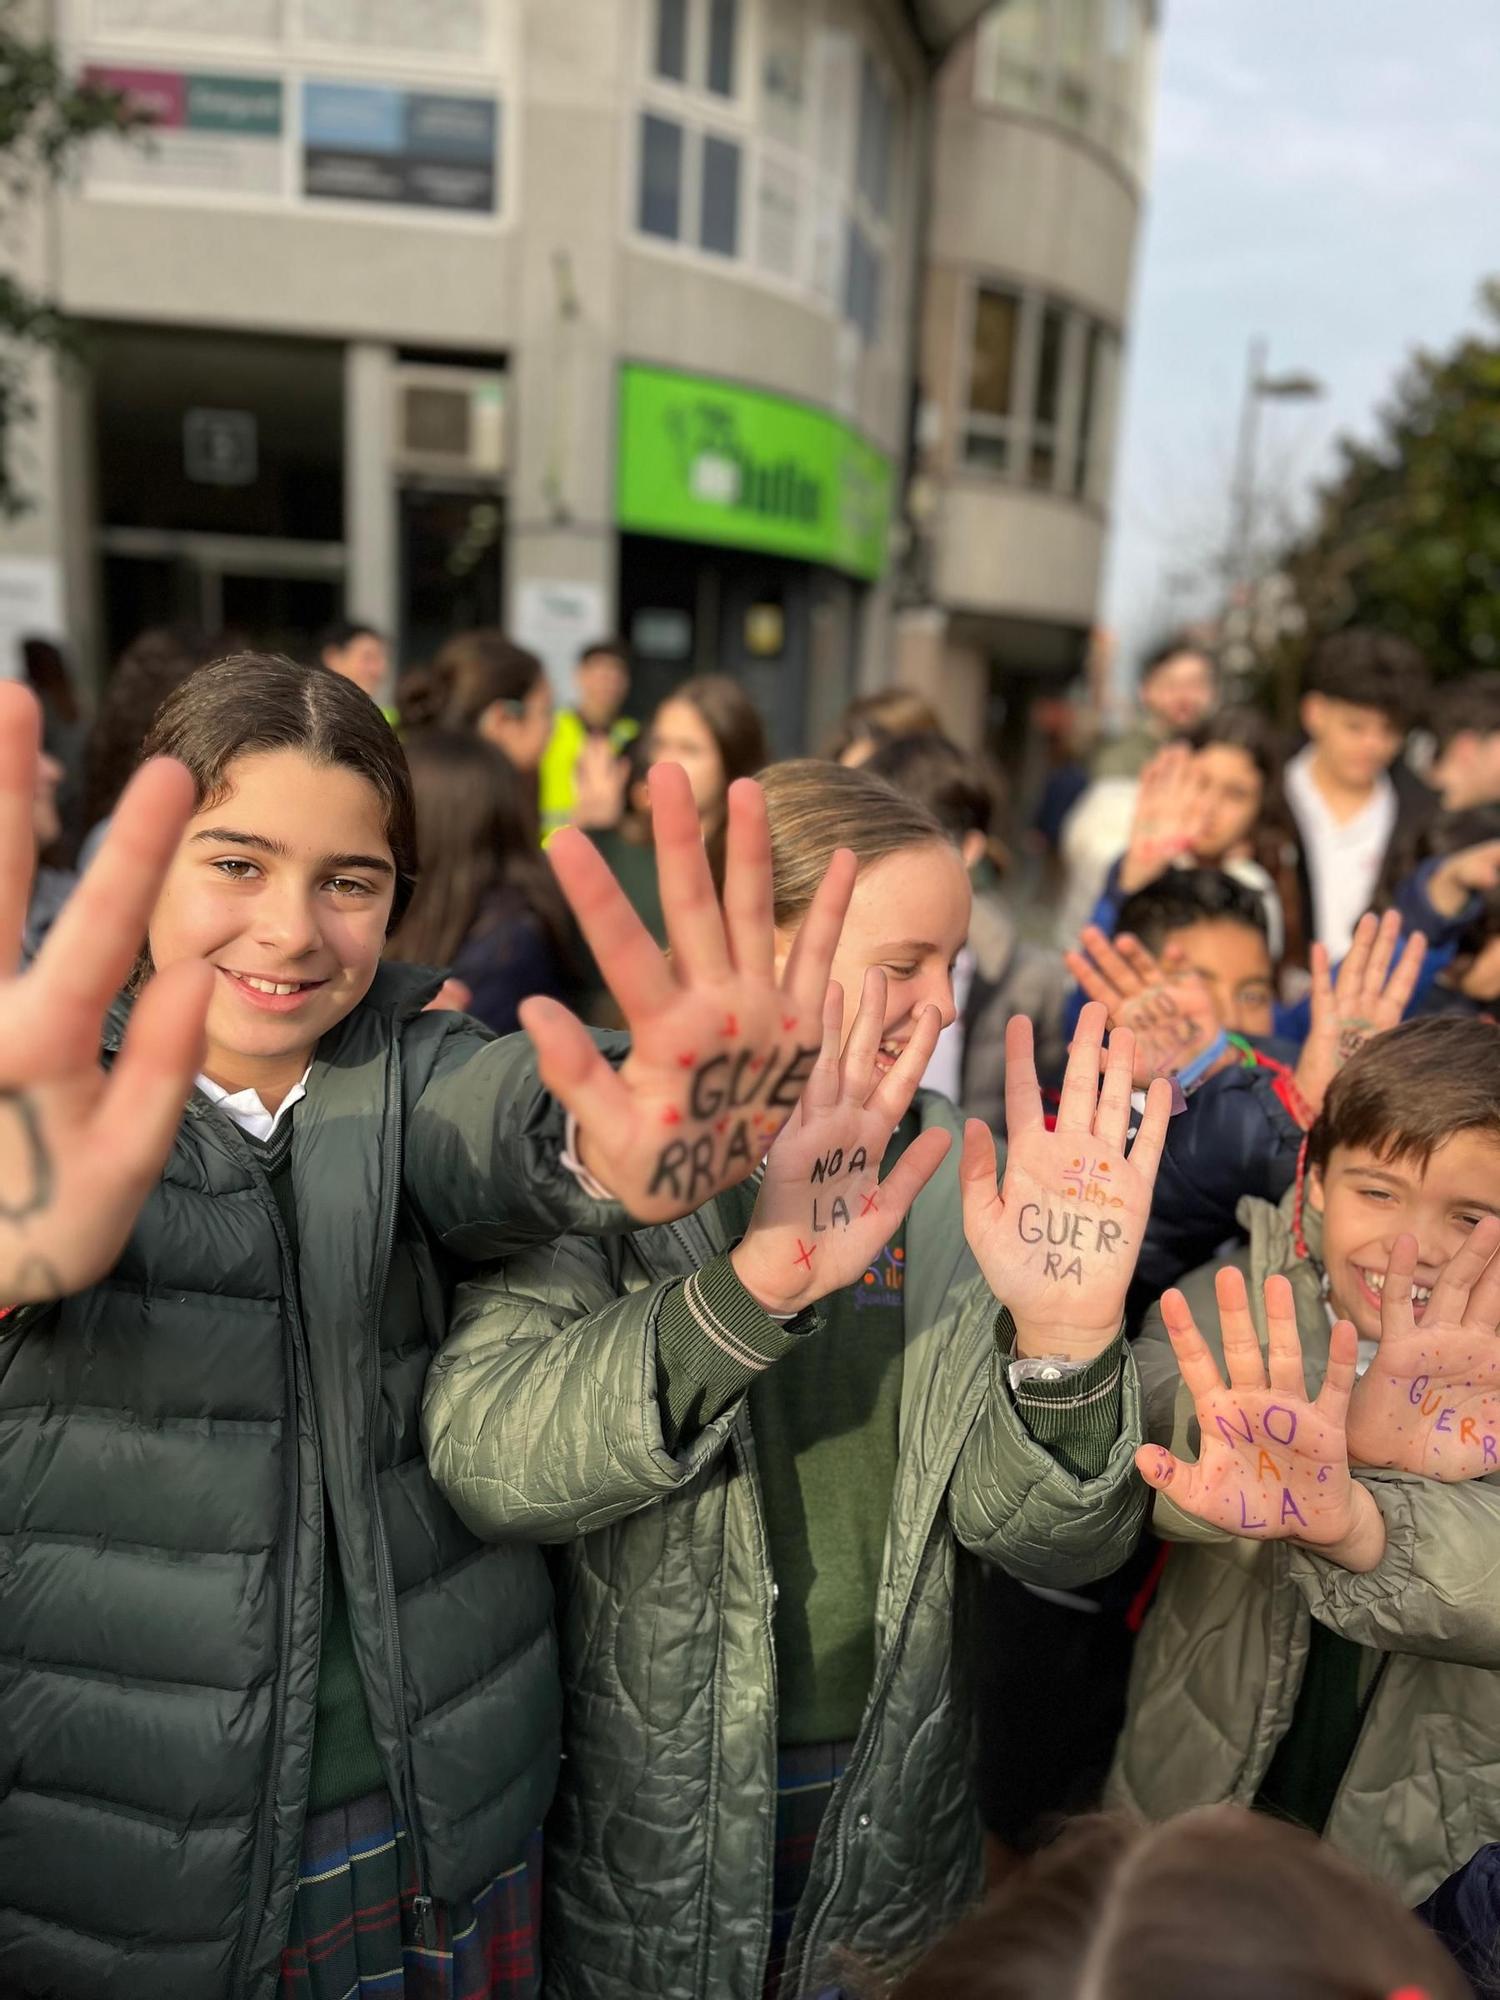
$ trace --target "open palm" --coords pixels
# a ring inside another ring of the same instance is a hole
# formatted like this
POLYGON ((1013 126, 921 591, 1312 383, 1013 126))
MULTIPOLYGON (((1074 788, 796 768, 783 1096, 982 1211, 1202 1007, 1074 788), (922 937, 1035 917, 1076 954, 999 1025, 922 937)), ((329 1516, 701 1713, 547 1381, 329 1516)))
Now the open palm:
POLYGON ((1066 954, 1066 962, 1083 991, 1106 1006, 1111 1027, 1129 1031, 1134 1041, 1134 1083, 1143 1089, 1153 1077, 1173 1078, 1204 1054, 1221 1034, 1222 1023, 1210 989, 1202 976, 1185 964, 1179 947, 1170 946, 1160 961, 1134 936, 1123 932, 1112 940, 1095 926, 1086 927, 1080 937, 1081 950, 1066 954))
POLYGON ((1427 948, 1426 938, 1415 932, 1397 955, 1401 932, 1400 918, 1393 910, 1379 920, 1370 912, 1361 917, 1335 981, 1326 948, 1315 942, 1311 948, 1310 1028, 1293 1076, 1311 1117, 1319 1112, 1336 1073, 1369 1038, 1399 1023, 1413 994, 1427 948))
POLYGON ((825 1009, 823 1044, 801 1104, 771 1149, 750 1225, 731 1259, 742 1282, 768 1309, 785 1314, 857 1281, 901 1223, 908 1207, 948 1151, 949 1137, 939 1129, 919 1133, 882 1183, 879 1172, 891 1135, 906 1113, 935 1047, 941 1023, 937 1008, 925 1008, 900 1059, 882 1079, 874 1065, 884 1023, 886 979, 875 967, 865 975, 861 1003, 841 1058, 842 990, 831 984, 825 1009))
POLYGON ((1453 1483, 1500 1472, 1500 1217, 1481 1221, 1439 1275, 1420 1321, 1415 1321, 1410 1291, 1417 1267, 1417 1239, 1403 1234, 1392 1247, 1382 1297, 1381 1338, 1374 1358, 1352 1393, 1348 1424, 1350 1452, 1356 1460, 1453 1483))
POLYGON ((1154 1445, 1140 1448, 1136 1462, 1148 1484, 1167 1493, 1176 1506, 1220 1530, 1255 1539, 1290 1539, 1323 1546, 1344 1542, 1355 1529, 1361 1500, 1349 1471, 1344 1419, 1354 1381, 1357 1340, 1352 1325, 1342 1320, 1332 1332, 1327 1373, 1316 1399, 1308 1400, 1291 1286, 1284 1276, 1270 1276, 1263 1287, 1269 1349, 1263 1354, 1253 1323, 1243 1273, 1224 1266, 1215 1279, 1228 1380, 1226 1382, 1180 1291, 1170 1289, 1161 1300, 1162 1313, 1184 1384, 1193 1398, 1200 1434, 1200 1456, 1195 1464, 1154 1445))
POLYGON ((0 1308, 53 1299, 93 1283, 112 1267, 164 1162, 202 1057, 212 974, 205 964, 183 964, 151 979, 136 1004, 121 1052, 107 1074, 99 1062, 104 1017, 140 951, 153 902, 194 805, 194 783, 181 765, 161 762, 141 770, 122 796, 99 854, 52 927, 34 965, 16 975, 34 859, 32 811, 39 740, 39 710, 26 690, 0 685, 0 1308))
POLYGON ((1009 1309, 1017 1327, 1018 1351, 1088 1358, 1116 1336, 1143 1237, 1170 1112, 1170 1091, 1165 1083, 1153 1083, 1134 1148, 1126 1155, 1134 1048, 1129 1032, 1116 1032, 1100 1079, 1105 1008, 1092 1002, 1083 1009, 1068 1062, 1055 1131, 1046 1130, 1034 1063, 1032 1025, 1025 1017, 1013 1017, 1006 1030, 1006 1112, 1009 1141, 1003 1185, 996 1189, 996 1148, 986 1125, 975 1119, 966 1124, 962 1177, 965 1236, 991 1288, 1009 1309))
POLYGON ((793 1112, 817 1058, 828 975, 856 870, 852 855, 840 849, 812 902, 780 979, 776 977, 769 832, 763 795, 751 779, 731 786, 723 909, 715 892, 689 783, 681 767, 662 763, 650 776, 658 873, 671 956, 657 946, 592 842, 576 829, 561 829, 547 849, 556 874, 631 1035, 631 1052, 618 1071, 607 1062, 583 1024, 557 1002, 536 997, 523 1003, 519 1016, 537 1051, 541 1079, 578 1122, 578 1153, 585 1169, 638 1219, 657 1222, 688 1214, 751 1173, 793 1112))

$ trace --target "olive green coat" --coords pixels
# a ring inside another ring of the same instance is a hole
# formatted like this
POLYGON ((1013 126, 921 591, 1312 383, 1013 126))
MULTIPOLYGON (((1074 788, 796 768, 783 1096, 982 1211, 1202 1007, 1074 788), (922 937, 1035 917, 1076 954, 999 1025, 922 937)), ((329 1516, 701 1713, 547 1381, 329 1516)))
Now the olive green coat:
MULTIPOLYGON (((1376 1570, 1358 1575, 1283 1541, 1265 1543, 1217 1534, 1157 1495, 1154 1522, 1157 1533, 1176 1541, 1133 1663, 1128 1716, 1110 1785, 1114 1800, 1160 1819, 1200 1803, 1253 1800, 1292 1718, 1306 1663, 1312 1619, 1381 1654, 1356 1747, 1326 1824, 1329 1840, 1415 1902, 1500 1833, 1500 1486, 1496 1478, 1449 1485, 1417 1476, 1360 1470, 1385 1518, 1389 1548, 1376 1570)), ((1239 1209, 1250 1243, 1235 1260, 1245 1272, 1262 1340, 1261 1289, 1266 1275, 1285 1272, 1292 1284, 1310 1394, 1317 1392, 1327 1365, 1330 1324, 1321 1282, 1319 1217, 1304 1215, 1311 1261, 1294 1252, 1291 1193, 1279 1207, 1248 1198, 1239 1209)), ((1189 1457, 1197 1451, 1191 1401, 1181 1387, 1158 1307, 1151 1309, 1137 1347, 1150 1437, 1189 1457)), ((1204 1266, 1182 1286, 1206 1339, 1221 1356, 1212 1266, 1204 1266)))

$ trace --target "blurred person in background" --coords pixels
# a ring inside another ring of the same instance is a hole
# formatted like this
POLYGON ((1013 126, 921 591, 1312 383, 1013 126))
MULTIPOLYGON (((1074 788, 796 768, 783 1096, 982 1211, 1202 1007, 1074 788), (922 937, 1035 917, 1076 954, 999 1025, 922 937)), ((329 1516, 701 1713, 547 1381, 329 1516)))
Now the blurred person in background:
POLYGON ((573 1003, 580 985, 580 948, 552 872, 536 844, 520 775, 498 749, 473 733, 437 728, 418 734, 406 748, 416 805, 419 874, 412 901, 385 954, 386 958, 449 970, 470 992, 466 1010, 499 1035, 519 1028, 518 1005, 533 994, 573 1003))
POLYGON ((1120 901, 1143 890, 1168 868, 1223 869, 1261 900, 1273 960, 1279 963, 1288 949, 1287 904, 1299 912, 1295 848, 1279 783, 1280 743, 1272 724, 1255 708, 1228 708, 1200 723, 1191 734, 1159 751, 1142 772, 1126 851, 1111 869, 1091 922, 1108 936, 1115 929, 1120 901))
POLYGON ((631 685, 629 657, 623 641, 608 639, 594 642, 580 653, 574 672, 574 702, 557 713, 540 768, 540 802, 544 837, 571 821, 577 801, 579 763, 583 757, 618 757, 638 732, 639 724, 622 713, 631 685))
POLYGON ((1434 851, 1418 877, 1396 901, 1403 918, 1424 932, 1445 961, 1419 999, 1414 1012, 1458 1012, 1500 1017, 1500 803, 1442 815, 1433 828, 1430 842, 1434 851))
POLYGON ((1097 747, 1091 770, 1095 779, 1138 777, 1155 750, 1172 737, 1187 733, 1206 717, 1218 698, 1217 669, 1208 653, 1187 635, 1179 634, 1155 648, 1142 663, 1135 694, 1140 713, 1132 727, 1097 747))
POLYGON ((1492 669, 1442 686, 1434 696, 1429 721, 1434 740, 1434 752, 1428 775, 1445 812, 1455 813, 1500 803, 1500 671, 1492 669))
POLYGON ((847 767, 860 767, 882 744, 904 737, 924 734, 941 735, 941 723, 924 696, 904 687, 892 686, 851 700, 828 739, 822 755, 847 767))
POLYGON ((631 793, 643 789, 646 770, 659 760, 680 764, 688 775, 715 883, 722 886, 728 788, 736 779, 755 775, 767 763, 767 741, 761 716, 742 687, 727 675, 696 676, 680 684, 658 707, 644 736, 627 745, 627 755, 588 758, 579 766, 574 821, 594 840, 633 906, 658 942, 666 942, 647 812, 631 793))
POLYGON ((388 642, 379 630, 364 621, 340 619, 324 630, 319 643, 319 661, 324 667, 359 686, 377 705, 381 704, 389 666, 388 642))
POLYGON ((83 761, 88 727, 63 650, 55 643, 37 635, 22 639, 23 677, 41 703, 43 720, 43 751, 60 769, 56 802, 59 823, 58 842, 66 836, 70 851, 81 835, 83 761))
POLYGON ((430 663, 405 673, 397 689, 397 705, 401 728, 410 735, 432 725, 474 732, 502 752, 525 782, 523 791, 530 824, 538 826, 537 774, 552 728, 553 702, 544 666, 536 655, 514 644, 497 628, 478 628, 449 638, 430 663))
POLYGON ((102 842, 117 800, 140 759, 141 750, 158 713, 169 695, 200 666, 232 648, 223 635, 212 636, 190 625, 148 627, 123 651, 106 683, 85 747, 82 823, 85 835, 79 855, 79 868, 86 866, 102 842))
POLYGON ((61 763, 44 750, 38 757, 32 808, 32 826, 37 862, 23 925, 20 962, 22 970, 31 963, 77 880, 70 871, 43 863, 42 857, 58 842, 62 829, 57 799, 64 774, 61 763))
POLYGON ((1351 628, 1324 639, 1315 649, 1305 674, 1300 720, 1308 741, 1284 769, 1285 796, 1298 834, 1301 934, 1324 945, 1336 962, 1347 952, 1356 921, 1373 904, 1400 818, 1431 817, 1433 795, 1398 761, 1408 732, 1421 715, 1429 694, 1429 672, 1422 654, 1406 640, 1373 629, 1351 628))
POLYGON ((1067 1054, 1061 1015, 1070 977, 1059 953, 1022 939, 1002 886, 1007 856, 993 833, 1002 805, 1002 782, 992 766, 940 735, 926 733, 894 740, 875 749, 862 768, 928 809, 961 852, 973 893, 969 934, 952 970, 956 1019, 942 1031, 922 1084, 941 1093, 1004 1137, 1005 1029, 1013 1015, 1026 1015, 1034 1025, 1034 1063, 1044 1083, 1061 1076, 1067 1054))

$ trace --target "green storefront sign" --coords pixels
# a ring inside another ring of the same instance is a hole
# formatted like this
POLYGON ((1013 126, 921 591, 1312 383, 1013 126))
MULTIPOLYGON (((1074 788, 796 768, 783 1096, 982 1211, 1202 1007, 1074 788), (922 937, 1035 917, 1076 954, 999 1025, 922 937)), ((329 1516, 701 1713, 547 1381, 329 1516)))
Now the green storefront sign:
POLYGON ((870 580, 880 575, 886 562, 891 485, 891 463, 847 425, 822 411, 773 395, 647 366, 627 365, 621 371, 618 445, 617 522, 623 530, 761 551, 821 563, 870 580))

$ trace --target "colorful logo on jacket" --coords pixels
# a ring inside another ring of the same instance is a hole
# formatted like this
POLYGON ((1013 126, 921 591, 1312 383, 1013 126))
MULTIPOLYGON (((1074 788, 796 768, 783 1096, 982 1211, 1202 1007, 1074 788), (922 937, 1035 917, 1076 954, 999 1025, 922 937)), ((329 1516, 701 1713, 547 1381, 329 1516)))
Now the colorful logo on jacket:
POLYGON ((904 1283, 904 1248, 898 1245, 882 1251, 851 1290, 855 1308, 886 1307, 900 1308, 904 1283))

